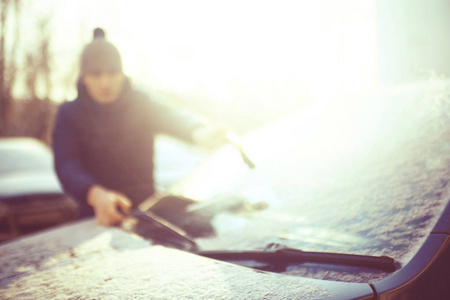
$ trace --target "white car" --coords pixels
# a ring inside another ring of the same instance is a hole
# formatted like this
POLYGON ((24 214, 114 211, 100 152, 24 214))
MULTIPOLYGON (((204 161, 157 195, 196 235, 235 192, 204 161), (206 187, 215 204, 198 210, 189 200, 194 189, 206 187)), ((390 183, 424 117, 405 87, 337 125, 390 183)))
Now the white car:
POLYGON ((0 138, 0 145, 0 235, 0 241, 5 241, 29 233, 34 232, 73 220, 76 213, 76 203, 64 194, 53 169, 53 161, 51 149, 37 139, 29 138, 0 138))

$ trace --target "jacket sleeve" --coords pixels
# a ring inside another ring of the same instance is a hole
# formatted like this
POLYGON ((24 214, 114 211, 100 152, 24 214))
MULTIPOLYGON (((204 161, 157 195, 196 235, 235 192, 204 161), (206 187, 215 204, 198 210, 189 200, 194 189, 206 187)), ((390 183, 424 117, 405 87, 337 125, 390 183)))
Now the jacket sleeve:
POLYGON ((80 154, 81 150, 78 142, 77 135, 74 129, 74 125, 71 116, 70 106, 69 108, 66 103, 61 105, 58 111, 54 128, 52 141, 54 154, 54 165, 57 175, 65 193, 75 198, 82 205, 86 205, 86 197, 87 191, 95 182, 91 175, 84 169, 80 159, 80 154))
POLYGON ((179 110, 171 108, 154 101, 149 100, 149 106, 150 118, 152 125, 156 130, 157 133, 162 133, 170 135, 191 143, 193 142, 192 137, 192 132, 197 128, 205 125, 205 123, 198 118, 179 110))

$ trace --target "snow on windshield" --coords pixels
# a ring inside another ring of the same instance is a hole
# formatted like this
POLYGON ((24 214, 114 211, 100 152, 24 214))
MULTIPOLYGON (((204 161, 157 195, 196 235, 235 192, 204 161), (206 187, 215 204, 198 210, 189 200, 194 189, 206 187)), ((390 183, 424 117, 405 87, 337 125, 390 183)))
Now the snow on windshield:
MULTIPOLYGON (((434 80, 428 83, 383 93, 361 100, 354 100, 330 107, 309 119, 306 127, 302 119, 308 116, 301 113, 282 122, 283 126, 277 126, 254 133, 245 140, 245 145, 257 168, 251 171, 243 167, 233 167, 222 172, 219 168, 239 164, 232 149, 227 149, 201 168, 185 184, 187 196, 197 193, 206 204, 196 211, 206 211, 207 203, 221 203, 222 211, 216 208, 210 222, 215 226, 216 236, 197 240, 202 249, 250 249, 261 248, 270 242, 277 242, 287 246, 312 251, 327 251, 390 256, 404 265, 415 254, 436 222, 448 198, 450 175, 447 137, 449 132, 447 111, 450 105, 449 97, 450 89, 448 83, 434 80), (234 210, 222 208, 233 202, 245 202, 247 206, 233 204, 234 210), (258 205, 251 214, 248 205, 258 205), (276 142, 275 148, 267 146, 276 142), (198 174, 210 174, 204 178, 198 174), (207 193, 201 193, 202 187, 207 193), (248 213, 239 213, 246 209, 248 213)), ((364 275, 360 281, 374 279, 364 275)))

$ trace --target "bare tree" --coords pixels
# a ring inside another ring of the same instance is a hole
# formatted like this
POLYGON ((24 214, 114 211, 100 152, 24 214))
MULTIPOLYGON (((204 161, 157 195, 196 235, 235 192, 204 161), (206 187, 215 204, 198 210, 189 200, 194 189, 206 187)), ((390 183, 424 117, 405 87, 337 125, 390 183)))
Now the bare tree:
POLYGON ((0 37, 0 136, 29 136, 50 142, 50 132, 56 105, 50 99, 52 87, 51 80, 51 61, 50 46, 51 42, 50 27, 50 16, 37 16, 37 32, 36 36, 35 47, 28 47, 26 51, 20 51, 25 57, 23 69, 19 65, 18 49, 20 41, 21 13, 21 0, 0 0, 0 18, 1 22, 0 37), (22 93, 26 95, 26 99, 14 99, 13 88, 16 83, 16 78, 20 78, 22 93))
POLYGON ((19 17, 21 0, 0 0, 0 136, 8 134, 8 124, 10 120, 11 108, 13 100, 12 97, 12 90, 17 74, 16 56, 20 32, 20 19, 19 17), (11 21, 14 26, 14 31, 11 38, 8 38, 7 25, 11 25, 11 21), (11 47, 7 48, 7 42, 10 42, 11 47))

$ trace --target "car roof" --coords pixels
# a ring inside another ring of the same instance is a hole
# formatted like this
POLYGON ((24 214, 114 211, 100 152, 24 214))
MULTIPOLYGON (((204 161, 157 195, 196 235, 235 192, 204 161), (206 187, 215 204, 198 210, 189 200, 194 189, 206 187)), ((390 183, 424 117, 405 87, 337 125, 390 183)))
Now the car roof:
POLYGON ((53 156, 52 152, 48 146, 38 139, 25 137, 13 137, 9 138, 0 138, 0 198, 4 202, 21 196, 51 194, 63 194, 62 189, 53 168, 53 156))
POLYGON ((44 143, 37 139, 28 137, 4 137, 0 138, 0 149, 8 149, 25 148, 42 149, 48 149, 48 147, 46 147, 44 143))

